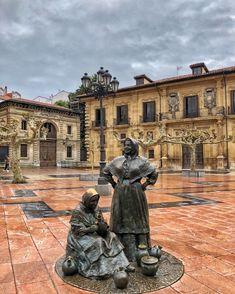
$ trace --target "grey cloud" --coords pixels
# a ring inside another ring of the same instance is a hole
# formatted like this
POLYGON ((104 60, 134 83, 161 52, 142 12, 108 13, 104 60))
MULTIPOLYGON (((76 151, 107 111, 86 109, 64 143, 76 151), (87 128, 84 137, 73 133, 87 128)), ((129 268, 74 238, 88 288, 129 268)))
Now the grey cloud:
POLYGON ((48 96, 61 88, 72 92, 80 85, 80 79, 84 72, 95 73, 101 65, 109 69, 112 74, 118 78, 122 87, 133 84, 133 75, 144 73, 155 79, 176 75, 176 66, 182 66, 180 73, 188 73, 190 63, 206 61, 209 68, 214 68, 235 65, 234 51, 235 47, 234 33, 235 27, 235 4, 229 0, 202 1, 182 0, 160 1, 152 0, 62 0, 45 2, 40 0, 0 0, 1 4, 0 21, 0 66, 3 70, 0 84, 6 85, 11 89, 21 92, 24 97, 31 98, 39 95, 48 96))

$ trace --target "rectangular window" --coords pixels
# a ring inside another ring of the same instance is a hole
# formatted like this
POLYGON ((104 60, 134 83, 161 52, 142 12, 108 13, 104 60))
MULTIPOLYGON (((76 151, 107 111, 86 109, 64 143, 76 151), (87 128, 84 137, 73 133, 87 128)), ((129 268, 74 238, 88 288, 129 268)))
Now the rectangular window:
POLYGON ((201 75, 202 73, 202 67, 197 67, 193 68, 192 73, 193 71, 193 75, 201 75))
POLYGON ((121 133, 120 135, 120 139, 125 139, 126 138, 126 134, 125 133, 121 133))
POLYGON ((184 107, 185 117, 188 118, 198 117, 198 97, 196 96, 188 96, 187 98, 186 96, 184 101, 185 103, 184 107))
POLYGON ((27 157, 27 146, 28 148, 27 144, 21 144, 20 152, 20 156, 23 157, 27 157))
POLYGON ((67 146, 67 158, 72 158, 72 146, 67 146))
POLYGON ((154 150, 152 149, 153 150, 149 150, 148 153, 148 157, 149 159, 153 159, 154 157, 154 150))
POLYGON ((68 125, 67 128, 67 134, 72 134, 72 126, 68 125))
POLYGON ((95 122, 95 126, 98 127, 100 126, 101 120, 101 110, 102 110, 103 122, 103 126, 105 126, 105 108, 103 108, 101 109, 96 109, 95 122))
POLYGON ((21 129, 23 130, 27 130, 27 121, 26 120, 22 120, 21 123, 21 129))
POLYGON ((231 114, 235 114, 235 90, 232 90, 231 93, 231 114))
POLYGON ((144 102, 143 105, 143 122, 154 122, 156 120, 155 109, 155 101, 150 101, 152 102, 144 102))
POLYGON ((117 106, 117 125, 126 124, 128 124, 128 105, 120 105, 122 106, 117 106))

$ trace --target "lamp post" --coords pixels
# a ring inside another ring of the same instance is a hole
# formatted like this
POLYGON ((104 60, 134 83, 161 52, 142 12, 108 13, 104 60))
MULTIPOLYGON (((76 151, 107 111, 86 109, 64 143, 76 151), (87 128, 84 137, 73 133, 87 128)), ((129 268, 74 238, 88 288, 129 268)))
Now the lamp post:
MULTIPOLYGON (((116 93, 119 85, 119 81, 114 76, 113 80, 112 77, 108 70, 104 70, 102 66, 97 73, 95 80, 90 78, 86 72, 82 78, 81 77, 82 84, 87 94, 93 95, 97 99, 99 100, 100 104, 100 171, 98 181, 98 186, 107 186, 108 182, 106 180, 103 175, 103 170, 106 164, 106 155, 104 143, 104 115, 103 102, 103 98, 109 95, 109 94, 116 93)), ((100 188, 96 187, 100 190, 99 193, 104 195, 110 193, 105 191, 105 187, 100 188)))

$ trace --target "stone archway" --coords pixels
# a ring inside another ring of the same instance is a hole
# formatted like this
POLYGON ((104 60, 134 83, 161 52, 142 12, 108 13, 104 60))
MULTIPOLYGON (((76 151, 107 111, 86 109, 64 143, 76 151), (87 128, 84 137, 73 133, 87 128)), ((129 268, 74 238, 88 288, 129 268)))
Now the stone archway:
POLYGON ((48 132, 46 140, 44 140, 40 141, 40 165, 41 167, 45 167, 56 166, 56 144, 57 134, 55 126, 51 123, 45 122, 42 127, 47 128, 48 130, 48 132))

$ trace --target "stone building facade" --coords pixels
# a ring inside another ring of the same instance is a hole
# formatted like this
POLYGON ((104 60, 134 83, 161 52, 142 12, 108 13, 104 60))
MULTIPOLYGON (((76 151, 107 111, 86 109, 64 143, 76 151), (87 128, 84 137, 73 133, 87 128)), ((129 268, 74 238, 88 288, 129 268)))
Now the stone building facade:
MULTIPOLYGON (((37 102, 25 99, 5 99, 2 97, 0 104, 0 119, 9 122, 14 119, 19 120, 19 133, 26 136, 28 129, 26 120, 24 118, 23 114, 29 114, 36 119, 41 121, 41 127, 46 127, 48 131, 46 140, 37 139, 31 144, 21 144, 19 152, 22 166, 39 166, 43 167, 56 166, 63 166, 68 167, 75 166, 79 166, 80 160, 80 122, 78 114, 69 109, 50 104, 37 102)), ((0 144, 0 163, 4 160, 6 154, 11 155, 11 149, 9 146, 0 144)))
MULTIPOLYGON (((144 136, 151 136, 155 141, 160 135, 159 123, 164 124, 168 134, 175 136, 180 128, 190 128, 195 127, 206 130, 214 129, 218 139, 222 139, 233 135, 232 141, 216 144, 198 145, 196 153, 197 168, 203 168, 207 170, 220 170, 235 169, 235 66, 210 71, 203 62, 190 65, 191 74, 153 81, 145 75, 135 76, 136 85, 120 89, 115 96, 105 97, 103 101, 105 120, 105 134, 106 160, 109 161, 122 154, 122 147, 119 141, 115 138, 114 133, 118 134, 119 138, 123 138, 143 132, 144 136)), ((87 149, 87 159, 89 163, 93 160, 96 166, 99 162, 99 133, 100 115, 99 102, 93 97, 84 95, 77 98, 84 107, 83 122, 86 126, 85 144, 87 149)), ((157 167, 168 170, 179 170, 190 167, 188 146, 166 143, 148 148, 146 155, 157 167)))

